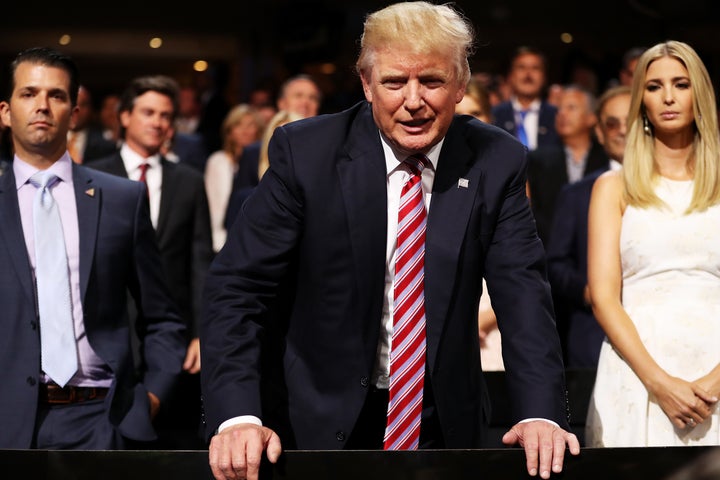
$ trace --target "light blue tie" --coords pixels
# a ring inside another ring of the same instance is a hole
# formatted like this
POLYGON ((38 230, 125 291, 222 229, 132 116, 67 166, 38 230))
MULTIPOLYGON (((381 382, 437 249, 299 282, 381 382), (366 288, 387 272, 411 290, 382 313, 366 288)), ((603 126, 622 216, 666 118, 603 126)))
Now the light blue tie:
POLYGON ((526 131, 524 125, 524 120, 529 110, 521 110, 518 115, 519 119, 516 123, 516 127, 517 137, 526 147, 529 147, 529 142, 526 131))
POLYGON ((42 170, 31 177, 30 182, 38 189, 35 197, 33 209, 34 235, 36 265, 35 270, 41 338, 41 369, 55 382, 62 387, 70 380, 77 370, 77 350, 72 313, 68 265, 62 226, 59 210, 50 189, 59 179, 55 174, 42 170))

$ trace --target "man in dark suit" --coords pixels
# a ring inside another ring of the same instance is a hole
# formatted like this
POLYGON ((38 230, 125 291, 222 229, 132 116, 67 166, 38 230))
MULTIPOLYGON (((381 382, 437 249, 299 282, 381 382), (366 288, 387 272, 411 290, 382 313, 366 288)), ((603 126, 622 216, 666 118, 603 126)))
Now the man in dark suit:
POLYGON ((0 303, 3 309, 0 348, 3 368, 0 372, 0 448, 79 449, 115 449, 153 440, 156 435, 150 420, 166 400, 181 371, 184 352, 184 328, 164 282, 161 261, 151 225, 145 191, 141 185, 74 164, 67 151, 67 132, 77 108, 78 72, 71 59, 50 49, 40 48, 22 51, 12 63, 9 101, 0 103, 1 122, 11 128, 15 154, 12 166, 0 178, 0 303), (38 309, 43 303, 36 287, 36 246, 33 199, 40 190, 34 186, 33 179, 48 172, 60 179, 45 191, 53 196, 62 220, 62 235, 53 241, 64 242, 70 293, 69 301, 38 309), (68 356, 76 357, 70 380, 52 378, 41 369, 41 334, 45 324, 64 309, 74 331, 68 356), (141 313, 137 320, 145 348, 146 364, 141 372, 134 371, 127 307, 128 290, 141 313))
MULTIPOLYGON (((605 334, 593 315, 590 303, 587 274, 588 211, 592 189, 595 181, 608 167, 594 171, 578 182, 565 185, 558 195, 550 237, 547 249, 548 273, 553 292, 567 315, 566 325, 559 325, 567 367, 574 368, 596 368, 600 349, 605 334)), ((627 116, 630 105, 630 87, 620 86, 607 90, 598 101, 596 135, 610 161, 610 169, 620 169, 624 154, 627 116)))
POLYGON ((198 373, 200 369, 199 346, 197 323, 200 313, 200 302, 206 274, 213 254, 208 204, 202 174, 182 162, 176 163, 170 162, 160 153, 163 142, 170 130, 177 109, 178 87, 174 79, 163 76, 146 76, 132 80, 122 96, 119 108, 124 142, 119 152, 108 158, 93 162, 92 167, 117 175, 146 182, 150 201, 150 212, 171 294, 179 308, 188 330, 188 347, 181 387, 165 414, 173 418, 165 422, 164 414, 157 421, 172 431, 165 437, 161 428, 161 439, 172 443, 162 443, 162 447, 202 448, 198 433, 200 413, 199 401, 200 397, 198 373), (175 441, 172 437, 179 437, 183 426, 188 427, 187 444, 175 441), (143 167, 146 174, 141 178, 143 167), (174 411, 183 412, 173 416, 174 411))
MULTIPOLYGON (((275 462, 282 449, 380 449, 397 431, 385 420, 395 409, 396 361, 404 344, 393 341, 403 298, 393 293, 409 277, 396 267, 396 233, 408 231, 398 212, 404 183, 411 178, 429 205, 426 231, 419 227, 416 238, 424 238, 424 253, 416 257, 425 275, 410 276, 419 285, 417 338, 426 339, 424 368, 417 372, 424 386, 415 397, 412 434, 420 448, 479 448, 487 429, 486 391, 480 363, 477 315, 483 280, 485 276, 504 340, 503 353, 516 425, 503 437, 506 444, 520 443, 526 450, 528 473, 546 478, 561 470, 566 447, 578 454, 578 440, 568 430, 562 354, 553 316, 542 245, 538 239, 525 191, 525 148, 506 132, 467 116, 454 116, 455 105, 462 99, 470 73, 466 56, 473 41, 470 24, 450 6, 406 1, 384 8, 366 18, 358 67, 367 101, 340 113, 300 120, 277 128, 270 144, 271 166, 247 202, 208 274, 201 334, 203 393, 211 469, 217 479, 256 478, 263 451, 275 462), (425 163, 421 175, 407 161, 425 163)), ((416 199, 417 218, 424 218, 425 202, 416 199)))
POLYGON ((68 149, 73 160, 77 163, 87 163, 108 155, 116 151, 117 147, 114 141, 105 138, 102 128, 95 120, 94 115, 95 110, 92 101, 92 97, 90 92, 86 87, 81 85, 79 90, 78 99, 77 112, 74 118, 74 123, 68 134, 68 149))
POLYGON ((558 109, 544 98, 544 89, 546 85, 546 77, 547 63, 545 55, 538 49, 528 46, 520 46, 512 56, 507 76, 507 82, 511 90, 511 98, 492 108, 493 123, 516 137, 531 150, 547 146, 557 145, 560 141, 555 129, 555 117, 558 109))
POLYGON ((537 225, 538 234, 544 245, 548 244, 549 234, 557 196, 563 185, 575 182, 591 172, 600 168, 607 168, 608 160, 606 153, 593 136, 593 129, 597 122, 595 107, 596 100, 593 94, 578 86, 571 85, 564 88, 559 100, 558 113, 555 120, 557 132, 562 142, 558 145, 542 147, 528 154, 528 187, 532 209, 537 225))

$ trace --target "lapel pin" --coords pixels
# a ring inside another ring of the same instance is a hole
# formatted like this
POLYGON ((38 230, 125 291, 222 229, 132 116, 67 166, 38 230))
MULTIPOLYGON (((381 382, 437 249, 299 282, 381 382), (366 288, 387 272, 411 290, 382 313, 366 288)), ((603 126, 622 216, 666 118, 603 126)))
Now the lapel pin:
POLYGON ((94 197, 95 193, 95 189, 94 188, 90 188, 85 191, 85 194, 91 197, 94 197))
POLYGON ((460 178, 458 181, 458 188, 468 188, 469 186, 469 180, 464 178, 460 178))

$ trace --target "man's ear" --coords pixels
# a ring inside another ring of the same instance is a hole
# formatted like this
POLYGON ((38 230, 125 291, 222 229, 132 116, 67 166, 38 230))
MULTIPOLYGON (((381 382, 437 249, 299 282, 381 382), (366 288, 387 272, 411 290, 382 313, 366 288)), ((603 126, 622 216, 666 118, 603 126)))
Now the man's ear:
POLYGON ((70 119, 70 130, 74 130, 77 124, 77 117, 79 113, 79 107, 75 106, 72 111, 70 119))

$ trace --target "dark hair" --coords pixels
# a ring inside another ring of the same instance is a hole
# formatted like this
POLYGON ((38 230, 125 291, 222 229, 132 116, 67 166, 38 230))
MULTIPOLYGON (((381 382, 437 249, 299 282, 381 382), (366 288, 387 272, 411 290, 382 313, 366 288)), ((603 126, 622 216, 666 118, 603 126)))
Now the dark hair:
POLYGON ((533 46, 525 45, 521 45, 516 48, 513 52, 510 58, 510 61, 507 68, 508 73, 512 69, 515 62, 519 57, 526 55, 532 55, 537 56, 541 60, 544 70, 548 71, 547 70, 548 65, 547 62, 547 58, 544 52, 538 48, 533 46))
POLYGON ((25 50, 19 53, 12 62, 9 67, 9 88, 6 99, 10 99, 16 86, 15 81, 15 74, 19 65, 23 63, 29 63, 62 69, 68 73, 70 79, 69 92, 71 105, 76 107, 79 88, 79 72, 75 63, 72 58, 58 51, 48 47, 34 47, 25 50))
POLYGON ((153 75, 149 76, 138 77, 132 80, 121 96, 118 108, 118 112, 128 111, 132 111, 137 97, 141 96, 149 91, 156 92, 170 98, 173 106, 173 119, 179 110, 179 85, 177 81, 170 77, 162 75, 153 75))

